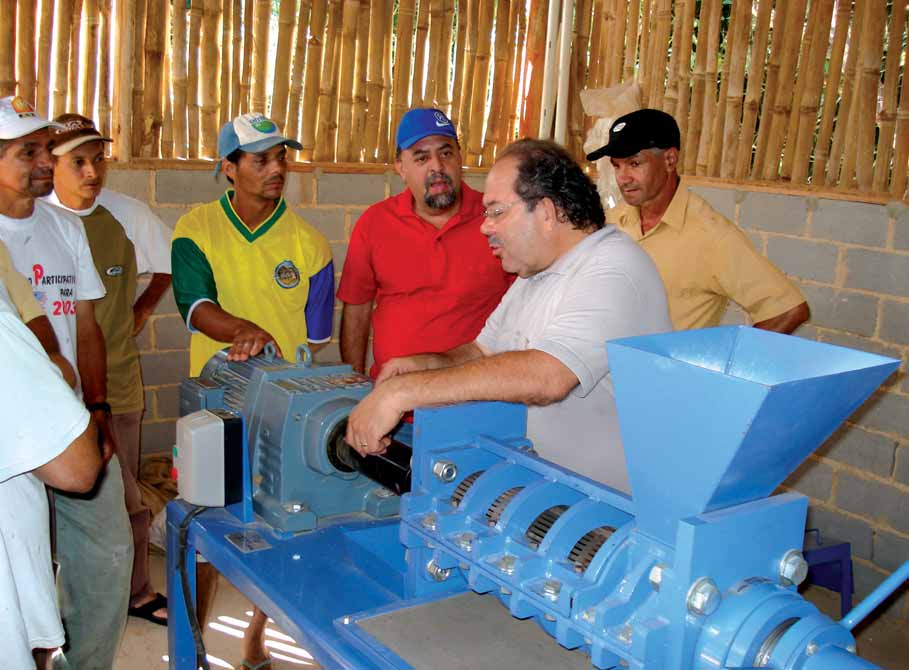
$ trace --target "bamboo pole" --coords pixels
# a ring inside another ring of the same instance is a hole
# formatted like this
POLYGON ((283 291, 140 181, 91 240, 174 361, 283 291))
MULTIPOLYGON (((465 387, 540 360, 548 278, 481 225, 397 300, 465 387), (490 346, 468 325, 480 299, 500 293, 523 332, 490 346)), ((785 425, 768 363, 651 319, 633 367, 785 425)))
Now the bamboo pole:
MULTIPOLYGON (((735 25, 730 25, 730 29, 727 33, 727 42, 725 54, 719 74, 720 82, 719 97, 708 98, 706 105, 712 105, 709 113, 713 116, 710 126, 705 124, 705 128, 709 128, 710 136, 706 142, 706 168, 702 174, 712 177, 717 177, 719 173, 723 147, 721 140, 724 131, 725 109, 724 101, 726 100, 729 83, 729 68, 731 61, 735 58, 734 54, 736 46, 732 39, 738 30, 735 25)), ((737 3, 731 7, 730 24, 734 22, 736 15, 741 15, 740 11, 736 11, 737 3)), ((708 72, 708 82, 716 80, 708 72)), ((699 156, 699 169, 701 160, 699 156)))
POLYGON ((815 156, 812 173, 812 181, 817 184, 824 184, 827 170, 827 163, 830 152, 830 141, 839 100, 840 81, 842 74, 846 40, 848 35, 852 4, 851 0, 838 0, 836 13, 834 37, 832 43, 828 70, 824 85, 825 89, 823 110, 815 148, 815 156))
POLYGON ((301 127, 301 143, 303 148, 299 154, 299 159, 307 161, 312 160, 314 153, 317 116, 317 97, 319 93, 319 82, 323 66, 323 51, 325 36, 327 9, 327 0, 313 0, 311 14, 311 31, 307 47, 307 61, 304 88, 301 127))
MULTIPOLYGON (((700 49, 696 52, 691 100, 691 107, 686 142, 686 152, 683 172, 687 174, 694 174, 697 166, 699 149, 701 142, 701 129, 704 122, 705 101, 708 78, 707 73, 707 64, 709 48, 700 49)), ((698 43, 706 46, 709 41, 710 24, 713 20, 716 3, 712 0, 705 0, 701 5, 698 20, 698 43)))
POLYGON ((435 87, 434 104, 449 116, 451 112, 451 98, 450 87, 452 72, 451 54, 453 38, 454 0, 442 0, 441 31, 441 37, 439 43, 441 47, 440 56, 435 74, 435 87))
POLYGON ((683 156, 688 152, 686 141, 688 136, 689 110, 691 102, 691 49, 696 7, 694 0, 687 0, 686 4, 679 9, 683 17, 680 32, 680 45, 678 49, 673 47, 674 52, 679 51, 679 59, 677 63, 677 87, 675 108, 671 112, 676 119, 679 127, 683 156))
MULTIPOLYGON (((391 29, 388 30, 388 38, 384 40, 382 66, 382 91, 379 132, 377 144, 377 161, 381 163, 392 163, 395 155, 395 140, 394 133, 396 129, 391 127, 391 114, 392 104, 391 100, 393 75, 392 70, 391 29)), ((391 0, 387 0, 387 7, 391 7, 391 0)), ((391 12, 389 11, 389 21, 391 12)))
POLYGON ((887 191, 890 163, 893 152, 899 85, 900 55, 906 17, 906 2, 897 2, 893 4, 887 33, 886 69, 883 88, 883 105, 880 116, 880 130, 872 190, 878 193, 887 191))
MULTIPOLYGON (((638 24, 641 17, 641 8, 639 2, 630 2, 629 9, 627 15, 627 24, 623 65, 622 80, 626 81, 630 80, 634 77, 637 60, 638 24)), ((704 12, 702 3, 702 13, 704 12)))
POLYGON ((271 104, 271 108, 269 116, 283 132, 286 126, 287 114, 287 104, 290 82, 291 52, 293 46, 294 32, 296 24, 296 0, 280 0, 278 27, 277 47, 275 55, 275 64, 271 104))
MULTIPOLYGON (((148 0, 145 36, 144 80, 142 144, 142 156, 158 157, 159 152, 161 128, 163 121, 163 80, 162 75, 167 27, 166 23, 168 7, 167 0, 148 0)), ((209 2, 218 2, 218 0, 205 0, 209 2)))
MULTIPOLYGON (((605 4, 607 0, 595 0, 593 9, 594 15, 591 33, 589 51, 589 69, 588 88, 599 88, 603 85, 600 74, 603 70, 609 68, 609 61, 614 58, 618 60, 622 57, 617 54, 621 51, 616 48, 605 49, 602 42, 611 38, 609 28, 614 23, 611 17, 611 13, 607 11, 605 4), (606 68, 600 67, 603 59, 607 60, 606 68)), ((612 4, 624 4, 622 0, 608 0, 612 4)), ((615 32, 619 32, 618 27, 615 32)))
MULTIPOLYGON (((681 43, 681 34, 684 29, 683 25, 687 11, 687 6, 691 0, 677 0, 673 20, 671 39, 672 49, 671 49, 663 108, 669 114, 675 116, 678 104, 679 90, 679 62, 682 57, 680 53, 684 47, 681 43)), ((690 55, 690 43, 688 49, 690 55)))
POLYGON ((573 3, 567 0, 563 0, 560 24, 557 66, 559 71, 559 76, 557 84, 556 110, 553 137, 556 142, 563 145, 567 145, 569 90, 572 70, 571 61, 573 34, 573 3))
POLYGON ((511 3, 509 15, 508 39, 506 49, 508 58, 505 71, 505 83, 502 95, 502 106, 500 112, 501 120, 497 123, 498 133, 496 139, 496 146, 497 150, 504 148, 513 139, 516 116, 516 108, 515 93, 519 90, 520 68, 520 48, 518 42, 518 24, 524 16, 524 6, 519 0, 511 3))
POLYGON ((202 21, 200 70, 203 74, 201 81, 200 135, 201 139, 201 156, 205 158, 217 158, 217 142, 220 100, 218 74, 221 69, 220 40, 220 32, 218 24, 221 12, 221 0, 204 0, 204 12, 202 21))
POLYGON ((268 114, 267 105, 266 90, 267 76, 270 63, 269 49, 271 10, 272 0, 255 0, 252 28, 252 83, 250 105, 250 111, 264 114, 268 114))
POLYGON ((713 127, 717 113, 717 98, 716 89, 712 82, 717 82, 717 67, 722 3, 718 0, 713 5, 710 24, 708 26, 706 77, 707 86, 704 91, 704 98, 702 127, 704 131, 701 135, 698 147, 698 154, 696 166, 696 173, 700 175, 707 174, 708 170, 711 140, 713 127))
POLYGON ((333 160, 334 156, 337 119, 332 112, 332 102, 337 93, 338 57, 341 53, 337 46, 341 30, 342 8, 341 0, 329 0, 329 14, 321 81, 319 85, 317 133, 314 154, 314 160, 318 162, 325 162, 333 160))
POLYGON ((467 6, 469 0, 457 0, 457 13, 456 18, 457 22, 455 42, 455 58, 453 74, 452 93, 449 116, 454 126, 460 131, 461 96, 465 71, 466 50, 467 46, 468 13, 467 6))
POLYGON ((66 105, 67 111, 82 111, 79 105, 79 81, 81 48, 80 43, 82 18, 83 0, 73 0, 72 22, 69 26, 70 35, 67 88, 67 100, 66 105))
POLYGON ((116 83, 113 89, 114 98, 113 105, 114 122, 112 129, 113 151, 118 162, 129 162, 132 156, 132 139, 129 130, 132 119, 133 68, 127 63, 134 51, 135 21, 135 5, 131 2, 117 8, 117 22, 118 48, 115 53, 116 57, 115 63, 116 83))
POLYGON ((717 172, 724 178, 729 178, 734 172, 737 153, 737 144, 742 118, 745 72, 749 43, 753 4, 752 0, 740 0, 733 4, 731 22, 729 33, 727 50, 728 74, 724 81, 725 93, 720 99, 725 102, 725 111, 720 133, 714 136, 714 144, 720 147, 714 159, 719 170, 714 170, 714 177, 717 172))
MULTIPOLYGON (((100 25, 100 13, 98 0, 85 0, 84 8, 85 20, 85 45, 83 51, 84 59, 81 96, 81 111, 84 116, 93 117, 95 108, 98 64, 98 56, 100 25)), ((26 2, 19 6, 30 5, 34 11, 34 5, 30 2, 26 2)), ((31 29, 26 32, 33 36, 31 29)), ((34 53, 33 44, 30 53, 34 53)))
POLYGON ((771 49, 767 67, 767 74, 763 99, 759 117, 762 121, 759 128, 751 176, 756 179, 760 176, 765 159, 771 127, 772 110, 777 91, 782 53, 784 46, 786 22, 786 16, 788 3, 778 3, 775 9, 772 26, 771 49))
MULTIPOLYGON (((848 135, 855 131, 854 116, 857 112, 857 89, 860 53, 858 49, 850 49, 847 59, 839 109, 837 114, 838 120, 834 135, 826 183, 835 187, 839 183, 845 186, 847 181, 851 181, 851 177, 841 176, 841 171, 847 172, 848 156, 843 156, 848 135)), ((870 0, 856 0, 850 41, 859 44, 862 35, 867 5, 870 0)))
POLYGON ((562 0, 550 0, 546 29, 545 52, 541 99, 539 128, 537 136, 541 138, 551 138, 552 136, 555 102, 555 90, 557 63, 557 51, 559 35, 559 18, 562 0))
POLYGON ((909 157, 909 77, 903 73, 896 124, 896 144, 893 165, 893 172, 890 185, 890 194, 897 198, 904 198, 906 191, 907 161, 909 157))
POLYGON ((769 35, 771 12, 774 0, 759 0, 759 4, 754 35, 744 103, 743 117, 736 149, 736 160, 734 174, 736 179, 744 179, 749 171, 751 162, 757 116, 762 91, 763 73, 769 35))
POLYGON ((366 127, 364 133, 364 157, 367 162, 374 162, 376 158, 376 151, 378 147, 380 120, 382 101, 382 72, 384 45, 386 39, 388 23, 385 0, 370 0, 370 24, 367 84, 367 108, 366 127))
POLYGON ((401 118, 408 108, 407 96, 411 78, 411 53, 413 36, 414 8, 414 0, 399 0, 398 11, 395 55, 394 60, 394 80, 392 93, 393 117, 391 124, 392 132, 396 131, 401 118))
POLYGON ((232 57, 231 66, 231 100, 227 120, 233 119, 240 114, 241 98, 242 46, 243 37, 242 18, 243 18, 241 0, 232 0, 232 46, 231 53, 232 57))
POLYGON ((643 5, 641 9, 640 24, 640 49, 638 57, 640 65, 638 72, 638 78, 641 88, 642 104, 645 108, 650 106, 649 101, 651 74, 650 67, 651 55, 650 50, 651 38, 653 31, 651 23, 652 15, 652 8, 653 0, 643 0, 643 5))
POLYGON ((35 23, 36 3, 32 0, 27 0, 19 4, 17 18, 16 53, 17 51, 16 76, 18 83, 18 95, 33 103, 35 99, 36 79, 35 46, 35 23))
POLYGON ((549 0, 532 0, 527 29, 526 59, 530 68, 529 80, 524 99, 524 111, 521 121, 520 136, 537 136, 540 125, 540 114, 543 83, 543 73, 546 43, 546 21, 549 10, 549 0))
POLYGON ((187 101, 187 12, 185 3, 178 2, 174 4, 172 30, 172 57, 173 118, 174 152, 177 157, 184 158, 188 156, 187 101))
MULTIPOLYGON (((66 99, 68 80, 68 69, 70 30, 70 26, 72 22, 72 0, 57 0, 54 21, 54 31, 56 51, 51 117, 55 117, 66 112, 66 99)), ((0 82, 5 75, 0 71, 0 82)), ((1 90, 4 85, 0 83, 1 90)), ((5 90, 0 91, 5 94, 5 90)))
POLYGON ((859 104, 857 122, 847 140, 847 156, 853 155, 856 168, 856 179, 860 190, 867 192, 872 188, 878 90, 880 80, 881 58, 883 51, 883 35, 886 19, 886 5, 882 2, 868 2, 865 24, 860 45, 860 60, 861 66, 858 87, 858 96, 859 104))
POLYGON ((666 87, 667 64, 666 57, 669 53, 669 46, 668 42, 672 28, 672 0, 657 0, 655 15, 654 19, 656 27, 655 36, 651 44, 650 64, 649 69, 652 75, 650 82, 650 89, 648 97, 649 106, 659 109, 663 108, 663 103, 666 87))
POLYGON ((366 123, 368 51, 370 10, 368 0, 361 0, 357 21, 356 52, 354 84, 354 102, 353 106, 351 142, 352 152, 352 160, 361 161, 365 142, 365 127, 366 123))
POLYGON ((145 61, 145 39, 147 16, 147 0, 138 0, 135 4, 135 21, 134 25, 132 58, 133 76, 132 102, 131 139, 132 152, 135 157, 143 156, 144 103, 145 61))
POLYGON ((111 77, 112 72, 111 67, 112 37, 114 33, 111 22, 112 18, 112 9, 111 0, 101 0, 99 11, 101 16, 100 55, 98 82, 98 104, 99 128, 102 135, 111 137, 112 127, 112 112, 110 91, 111 77))
POLYGON ((426 62, 427 42, 429 26, 429 0, 419 0, 414 51, 413 77, 411 98, 413 106, 425 106, 424 98, 426 89, 426 62))
MULTIPOLYGON (((589 47, 592 7, 592 0, 580 0, 577 9, 577 34, 574 41, 572 65, 570 76, 571 77, 569 109, 570 122, 569 137, 569 143, 572 153, 581 151, 584 140, 584 113, 580 98, 580 93, 585 87, 587 56, 589 47)), ((611 77, 613 73, 607 70, 607 77, 611 77)), ((622 53, 617 47, 615 51, 622 53)), ((617 63, 620 71, 621 63, 617 63)), ((624 33, 624 25, 621 32, 624 33)))
POLYGON ((344 0, 342 10, 342 27, 340 47, 340 68, 338 80, 339 100, 338 109, 337 154, 339 162, 350 162, 354 160, 355 150, 352 146, 352 121, 355 74, 357 25, 359 14, 359 0, 344 0))
POLYGON ((53 34, 53 27, 55 3, 48 0, 41 3, 41 14, 38 28, 39 32, 37 55, 37 74, 36 109, 41 115, 48 115, 52 113, 48 106, 50 98, 51 86, 51 42, 53 34))
MULTIPOLYGON (((171 78, 172 66, 171 40, 165 38, 162 74, 163 84, 163 94, 162 99, 163 107, 160 148, 160 156, 164 159, 173 158, 174 150, 172 95, 171 78)), ((171 2, 165 6, 166 18, 165 28, 169 30, 171 25, 171 2)))
POLYGON ((508 59, 507 47, 509 38, 508 32, 511 10, 511 0, 499 0, 496 7, 493 82, 485 139, 483 146, 482 165, 490 165, 494 158, 496 150, 496 143, 499 137, 499 126, 503 123, 504 97, 506 70, 508 59))
POLYGON ((199 157, 200 123, 199 78, 199 68, 195 65, 200 62, 200 54, 199 54, 203 5, 203 0, 190 0, 189 17, 188 52, 187 60, 188 64, 187 91, 187 117, 188 157, 192 159, 199 157))
POLYGON ((472 121, 469 116, 472 105, 473 84, 472 77, 475 71, 476 54, 479 43, 479 6, 480 0, 468 0, 467 7, 466 28, 466 52, 463 64, 464 70, 461 82, 460 108, 458 113, 460 142, 464 148, 469 147, 470 134, 472 121))
POLYGON ((300 110, 303 94, 304 72, 307 44, 307 35, 309 30, 312 4, 312 0, 301 0, 298 12, 294 54, 287 114, 286 136, 297 139, 300 135, 300 110))
POLYGON ((820 98, 824 84, 824 70, 833 13, 834 0, 820 0, 812 4, 816 10, 815 18, 809 21, 808 28, 812 34, 807 66, 800 76, 805 82, 798 108, 799 120, 796 134, 790 129, 790 141, 792 149, 787 149, 784 159, 783 172, 790 175, 792 183, 804 183, 807 179, 818 116, 820 98))
POLYGON ((232 24, 233 18, 232 4, 234 0, 221 0, 221 35, 220 39, 221 59, 219 92, 220 96, 217 125, 219 129, 231 118, 231 97, 232 93, 231 84, 233 78, 232 59, 233 28, 232 24))
MULTIPOLYGON (((512 98, 510 104, 509 131, 508 142, 503 143, 503 147, 512 141, 523 117, 523 110, 521 106, 524 100, 523 95, 527 88, 527 67, 529 60, 518 58, 515 67, 515 83, 512 89, 512 98)), ((516 54, 523 54, 526 50, 527 26, 527 16, 523 9, 517 12, 518 30, 516 45, 516 54)))
MULTIPOLYGON (((327 127, 327 132, 321 136, 325 141, 331 153, 323 160, 328 161, 337 160, 337 135, 340 95, 339 85, 340 61, 342 43, 341 39, 336 39, 333 49, 332 82, 329 117, 332 121, 327 127)), ((341 26, 343 21, 342 11, 343 7, 340 3, 333 10, 337 12, 336 25, 341 26)), ((317 142, 317 151, 319 146, 317 142)))
POLYGON ((444 86, 439 76, 439 64, 443 55, 448 56, 451 52, 445 52, 442 46, 442 23, 444 19, 444 5, 443 0, 428 0, 429 24, 429 43, 431 47, 428 51, 427 74, 422 106, 437 106, 440 92, 444 86))
MULTIPOLYGON (((483 147, 483 126, 490 67, 490 45, 491 35, 484 33, 478 41, 472 79, 473 85, 471 96, 470 118, 468 144, 468 165, 479 165, 483 147)), ((492 27, 493 19, 494 3, 484 1, 479 8, 478 38, 481 27, 492 27)))
POLYGON ((243 46, 242 71, 240 85, 240 98, 238 108, 238 113, 245 113, 251 110, 251 93, 254 64, 253 59, 253 41, 254 8, 253 0, 244 0, 243 9, 243 46))
POLYGON ((605 86, 610 87, 620 83, 622 76, 624 62, 624 48, 627 26, 628 1, 624 0, 616 0, 616 14, 614 31, 609 45, 598 44, 599 51, 606 51, 614 54, 609 63, 603 82, 605 86))

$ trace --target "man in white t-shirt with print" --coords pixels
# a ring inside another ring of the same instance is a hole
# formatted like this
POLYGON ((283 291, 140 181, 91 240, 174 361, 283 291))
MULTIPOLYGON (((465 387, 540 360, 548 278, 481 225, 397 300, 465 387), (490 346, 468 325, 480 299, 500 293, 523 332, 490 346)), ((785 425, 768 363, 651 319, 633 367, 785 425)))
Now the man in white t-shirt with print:
MULTIPOLYGON (((50 320, 62 354, 76 369, 78 381, 75 390, 101 429, 105 460, 110 459, 115 449, 107 421, 106 360, 103 335, 95 320, 93 301, 103 297, 106 291, 96 272, 80 218, 37 199, 53 190, 50 126, 55 125, 37 115, 29 103, 17 97, 0 98, 0 238, 6 246, 16 269, 29 280, 35 295, 50 320)), ((61 611, 67 634, 67 658, 73 670, 106 670, 111 669, 125 623, 133 552, 119 463, 113 458, 90 494, 78 497, 54 493, 56 558, 61 568, 58 585, 61 611)), ((47 405, 47 414, 35 420, 53 420, 54 406, 47 405)))
POLYGON ((109 424, 117 447, 133 538, 134 554, 130 593, 129 614, 162 625, 167 624, 167 601, 151 587, 148 564, 150 513, 142 501, 138 480, 140 460, 140 430, 144 399, 138 348, 135 339, 171 283, 170 237, 172 233, 147 205, 127 196, 104 188, 107 169, 104 144, 112 140, 101 135, 92 120, 69 112, 54 119, 61 127, 52 130, 54 169, 54 191, 44 200, 70 211, 81 218, 97 271, 106 289, 106 295, 95 304, 95 316, 105 338, 107 362, 107 402, 110 406, 109 424), (137 277, 143 274, 151 274, 150 280, 144 290, 138 295, 137 277))
POLYGON ((56 600, 50 546, 49 512, 45 484, 60 490, 85 493, 92 488, 101 465, 94 426, 85 407, 75 396, 32 333, 21 321, 4 284, 0 280, 0 346, 5 354, 0 359, 0 423, 4 428, 0 451, 0 629, 5 633, 0 639, 0 654, 6 668, 32 668, 42 650, 60 647, 65 640, 56 600), (53 420, 35 420, 49 414, 48 407, 53 407, 53 420))

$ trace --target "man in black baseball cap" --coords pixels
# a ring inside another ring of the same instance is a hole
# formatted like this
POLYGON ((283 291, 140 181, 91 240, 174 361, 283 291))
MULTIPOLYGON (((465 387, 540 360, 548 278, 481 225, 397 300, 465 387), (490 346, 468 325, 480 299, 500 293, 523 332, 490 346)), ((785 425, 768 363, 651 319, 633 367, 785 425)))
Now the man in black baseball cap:
POLYGON ((610 127, 608 144, 587 155, 589 161, 608 156, 615 173, 615 179, 625 202, 607 213, 607 219, 640 243, 656 263, 665 284, 673 324, 676 330, 719 326, 730 299, 739 304, 749 315, 754 326, 789 334, 808 319, 809 309, 802 294, 784 274, 757 251, 741 230, 689 189, 678 173, 681 144, 678 125, 671 115, 656 109, 641 109, 620 117, 610 127))

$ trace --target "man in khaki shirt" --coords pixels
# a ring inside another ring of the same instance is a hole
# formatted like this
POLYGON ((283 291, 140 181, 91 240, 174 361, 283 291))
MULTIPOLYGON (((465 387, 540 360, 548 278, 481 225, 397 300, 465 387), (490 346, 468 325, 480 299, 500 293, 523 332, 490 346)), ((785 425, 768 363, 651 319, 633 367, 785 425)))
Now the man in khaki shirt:
POLYGON ((665 284, 673 325, 678 330, 711 327, 719 324, 730 299, 747 311, 755 327, 789 334, 809 318, 809 308, 798 288, 775 266, 756 250, 742 231, 690 190, 678 174, 680 136, 677 124, 671 116, 659 110, 642 109, 618 118, 610 128, 609 143, 588 155, 588 161, 609 156, 625 202, 607 213, 607 219, 637 241, 654 260, 665 284))

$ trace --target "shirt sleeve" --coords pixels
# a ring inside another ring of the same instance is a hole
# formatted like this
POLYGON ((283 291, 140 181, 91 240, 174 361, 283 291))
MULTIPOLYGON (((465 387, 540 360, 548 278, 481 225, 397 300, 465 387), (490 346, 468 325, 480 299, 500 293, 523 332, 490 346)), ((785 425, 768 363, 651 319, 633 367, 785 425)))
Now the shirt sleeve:
POLYGON ((754 248, 747 236, 735 227, 717 241, 717 248, 711 255, 715 264, 714 270, 716 278, 725 294, 747 311, 753 323, 760 322, 780 315, 804 302, 805 298, 791 280, 778 268, 754 248))
POLYGON ((309 279, 309 291, 305 311, 305 317, 307 328, 307 338, 310 342, 319 343, 329 341, 332 333, 334 304, 334 267, 332 260, 309 279))
POLYGON ((217 304, 218 295, 214 275, 210 264, 206 256, 193 240, 186 237, 175 237, 172 243, 171 252, 171 259, 173 270, 173 291, 176 303, 182 317, 187 324, 191 309, 195 304, 201 301, 210 301, 217 304))
POLYGON ((553 316, 541 333, 529 342, 529 347, 548 353, 560 361, 574 373, 580 384, 579 395, 586 396, 608 372, 609 366, 605 343, 613 339, 640 334, 640 324, 637 316, 646 307, 634 282, 625 271, 600 263, 585 267, 569 282, 553 316))
POLYGON ((63 379, 58 369, 50 361, 34 336, 12 313, 0 313, 0 345, 8 355, 0 357, 0 423, 5 430, 4 447, 0 451, 0 482, 42 466, 62 453, 86 428, 89 422, 89 414, 63 379))
POLYGON ((367 232, 368 225, 365 214, 357 221, 351 236, 342 273, 337 298, 343 302, 350 304, 363 304, 372 302, 376 295, 378 288, 375 272, 372 264, 370 244, 367 232))
POLYGON ((6 247, 1 241, 0 244, 0 278, 7 290, 12 303, 24 324, 45 314, 44 310, 35 298, 31 287, 27 279, 16 270, 6 247))
POLYGON ((110 194, 108 207, 123 226, 135 249, 138 274, 154 273, 171 274, 170 230, 158 216, 144 203, 120 194, 110 194))
POLYGON ((76 232, 74 242, 74 248, 76 255, 77 276, 76 295, 76 300, 94 300, 104 297, 106 290, 96 269, 81 219, 74 217, 76 222, 76 232))

